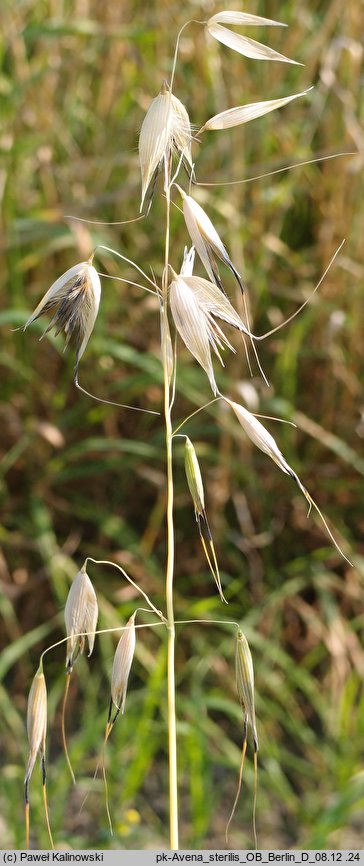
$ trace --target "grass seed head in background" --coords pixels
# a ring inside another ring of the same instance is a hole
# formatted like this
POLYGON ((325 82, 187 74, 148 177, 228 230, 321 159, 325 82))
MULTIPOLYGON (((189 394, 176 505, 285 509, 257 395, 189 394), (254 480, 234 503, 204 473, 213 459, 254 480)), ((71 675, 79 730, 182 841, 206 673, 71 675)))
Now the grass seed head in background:
POLYGON ((145 117, 141 128, 139 140, 139 155, 142 179, 142 193, 140 210, 142 210, 146 194, 152 183, 151 196, 152 199, 154 183, 159 170, 164 167, 166 177, 171 157, 175 152, 186 163, 192 173, 191 136, 191 128, 188 113, 181 101, 171 93, 168 84, 164 82, 159 94, 152 102, 145 117))
POLYGON ((75 371, 75 377, 77 378, 78 364, 85 350, 93 329, 98 312, 101 294, 101 286, 98 274, 92 263, 92 256, 88 262, 82 262, 70 268, 54 282, 25 324, 24 330, 43 314, 53 313, 53 317, 46 329, 43 336, 55 328, 56 336, 63 330, 66 337, 65 349, 70 341, 74 344, 76 352, 75 371))
POLYGON ((67 672, 70 673, 78 656, 84 650, 86 633, 89 649, 89 657, 93 650, 98 614, 98 605, 95 591, 86 570, 86 561, 82 568, 77 574, 69 590, 64 613, 65 619, 66 633, 68 638, 67 645, 67 657, 66 664, 67 672))

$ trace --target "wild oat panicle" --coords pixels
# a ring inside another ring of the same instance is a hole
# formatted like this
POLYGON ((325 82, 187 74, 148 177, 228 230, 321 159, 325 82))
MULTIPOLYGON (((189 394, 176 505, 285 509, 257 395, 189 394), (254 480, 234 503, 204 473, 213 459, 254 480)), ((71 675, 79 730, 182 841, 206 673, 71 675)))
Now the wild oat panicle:
MULTIPOLYGON (((342 553, 317 506, 295 472, 286 461, 274 438, 251 412, 221 394, 214 377, 213 352, 222 364, 224 349, 235 351, 225 333, 226 327, 232 327, 242 335, 249 363, 248 339, 262 373, 254 341, 272 335, 283 323, 260 337, 255 337, 250 330, 247 298, 244 283, 228 252, 231 242, 227 228, 222 233, 226 246, 209 216, 190 192, 194 177, 191 124, 185 107, 172 91, 177 59, 186 25, 203 25, 209 44, 211 37, 231 50, 254 60, 296 63, 272 48, 238 33, 230 28, 255 26, 277 27, 279 22, 242 12, 225 10, 212 15, 207 22, 191 20, 182 26, 177 38, 170 83, 164 82, 159 93, 151 102, 140 129, 139 156, 141 175, 141 209, 148 213, 159 171, 163 174, 165 216, 162 235, 157 242, 164 248, 163 263, 155 267, 157 274, 153 279, 132 259, 102 244, 97 247, 113 253, 137 272, 160 314, 165 456, 165 509, 166 527, 165 560, 165 613, 158 610, 141 587, 119 566, 114 564, 133 587, 143 595, 157 619, 146 626, 166 628, 167 686, 166 710, 168 733, 170 842, 171 851, 179 848, 178 807, 176 689, 176 643, 177 625, 216 622, 210 619, 175 619, 175 531, 174 436, 185 436, 185 469, 202 547, 222 600, 224 600, 217 559, 206 511, 203 479, 195 448, 188 436, 178 432, 203 408, 196 397, 198 408, 175 426, 175 403, 177 391, 182 403, 196 398, 192 391, 185 394, 177 379, 177 335, 206 373, 214 395, 226 400, 250 440, 296 482, 309 504, 315 507, 337 548, 342 553), (174 218, 180 220, 179 207, 172 211, 172 192, 176 188, 181 199, 184 221, 193 246, 186 254, 179 274, 172 268, 175 260, 174 218), (230 270, 242 293, 243 319, 229 300, 219 272, 223 265, 230 270), (183 163, 191 183, 186 193, 175 181, 183 163), (204 278, 193 274, 195 250, 206 272, 204 278), (173 156, 178 160, 174 176, 173 156)), ((72 341, 76 350, 74 383, 86 395, 94 397, 78 384, 78 366, 95 324, 101 298, 101 285, 92 257, 70 268, 52 284, 26 323, 25 328, 44 314, 52 316, 44 334, 54 328, 57 335, 64 330, 67 346, 72 341)), ((67 673, 61 724, 64 747, 73 780, 74 776, 68 754, 65 731, 65 712, 73 665, 88 642, 89 656, 93 651, 98 615, 97 596, 86 570, 87 559, 70 587, 65 607, 67 673)), ((248 641, 238 628, 235 660, 236 682, 243 719, 243 741, 237 794, 227 827, 228 831, 239 797, 248 742, 251 733, 254 749, 253 831, 257 846, 256 822, 258 737, 256 724, 253 663, 248 641)), ((109 713, 106 723, 102 763, 108 816, 111 825, 107 788, 105 758, 107 741, 119 713, 124 713, 129 678, 136 645, 135 611, 122 630, 112 664, 109 713)), ((47 690, 41 664, 30 689, 27 724, 30 748, 25 779, 27 843, 29 839, 29 781, 39 752, 41 760, 46 818, 50 835, 45 786, 45 744, 47 720, 47 690)), ((262 116, 291 102, 306 92, 240 105, 228 107, 206 120, 200 131, 226 130, 262 116)), ((236 623, 220 619, 223 630, 236 627, 236 623)), ((205 95, 202 90, 197 101, 200 107, 205 95)), ((109 560, 95 560, 94 564, 110 564, 109 560)), ((143 288, 139 282, 130 281, 132 286, 143 288)), ((211 600, 207 600, 206 610, 211 612, 211 600)), ((230 183, 247 183, 244 178, 230 183)), ((142 217, 123 221, 135 222, 142 217)), ((199 87, 198 70, 195 85, 199 87)))

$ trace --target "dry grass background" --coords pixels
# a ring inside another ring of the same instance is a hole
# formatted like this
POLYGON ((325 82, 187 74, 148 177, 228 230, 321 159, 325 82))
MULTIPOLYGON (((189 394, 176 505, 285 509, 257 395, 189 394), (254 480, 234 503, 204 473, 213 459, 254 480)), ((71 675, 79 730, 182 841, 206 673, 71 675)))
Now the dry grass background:
MULTIPOLYGON (((363 601, 363 241, 363 5, 358 0, 251 2, 248 11, 287 22, 290 28, 268 34, 271 45, 305 64, 301 67, 249 62, 207 39, 203 29, 191 24, 182 41, 175 90, 197 125, 227 106, 284 95, 316 85, 309 97, 240 129, 207 135, 196 151, 198 181, 222 183, 215 188, 201 186, 198 194, 247 279, 256 334, 264 332, 292 313, 317 282, 342 237, 347 242, 317 296, 294 323, 263 344, 262 359, 272 387, 249 375, 241 352, 227 360, 219 382, 235 398, 245 396, 251 409, 295 419, 299 429, 281 425, 273 430, 284 453, 334 525, 337 537, 354 558, 353 570, 341 560, 291 482, 247 443, 231 420, 216 407, 194 418, 188 431, 198 450, 208 494, 208 507, 229 603, 227 615, 242 622, 255 659, 260 750, 258 829, 260 847, 363 847, 364 788, 363 601), (356 153, 228 188, 223 183, 265 174, 283 166, 342 151, 356 153)), ((170 71, 175 36, 187 17, 204 19, 223 7, 213 3, 101 3, 90 0, 3 0, 1 7, 0 139, 1 247, 1 313, 0 493, 2 510, 0 575, 1 833, 2 847, 23 846, 22 785, 27 749, 24 730, 26 698, 40 650, 63 635, 62 614, 69 583, 86 555, 113 558, 129 570, 158 605, 163 604, 164 518, 165 503, 163 437, 159 419, 100 406, 74 393, 71 356, 62 354, 62 338, 37 341, 42 329, 14 334, 56 276, 88 255, 97 242, 114 247, 160 277, 163 246, 163 198, 156 197, 149 218, 130 226, 103 226, 77 222, 67 214, 94 220, 125 220, 137 215, 140 188, 136 138, 146 109, 170 71)), ((101 638, 89 664, 81 660, 72 683, 69 710, 70 749, 79 785, 72 789, 60 745, 59 710, 64 681, 62 649, 49 656, 46 671, 50 691, 49 794, 56 843, 76 847, 159 847, 167 844, 165 647, 161 632, 145 631, 138 644, 125 717, 115 728, 109 751, 110 789, 116 836, 109 838, 100 782, 94 783, 83 811, 79 810, 96 766, 107 709, 113 641, 101 638)), ((235 693, 230 629, 191 625, 181 630, 178 653, 178 696, 182 846, 224 847, 224 830, 237 781, 241 719, 235 693)), ((138 289, 105 278, 100 317, 81 367, 81 383, 102 397, 157 409, 162 405, 162 377, 158 356, 158 320, 153 302, 138 289)), ((224 616, 200 552, 183 473, 183 454, 176 449, 177 617, 224 616)), ((99 595, 103 628, 125 622, 135 606, 134 593, 108 569, 94 566, 89 570, 99 595)), ((182 351, 176 413, 180 419, 210 397, 203 373, 182 351)), ((248 763, 245 788, 230 837, 233 847, 250 847, 252 772, 248 763)), ((48 847, 35 772, 32 783, 34 845, 48 847)), ((178 266, 187 237, 179 211, 173 213, 172 259, 178 266)), ((104 253, 97 258, 100 271, 134 280, 135 272, 104 253)))

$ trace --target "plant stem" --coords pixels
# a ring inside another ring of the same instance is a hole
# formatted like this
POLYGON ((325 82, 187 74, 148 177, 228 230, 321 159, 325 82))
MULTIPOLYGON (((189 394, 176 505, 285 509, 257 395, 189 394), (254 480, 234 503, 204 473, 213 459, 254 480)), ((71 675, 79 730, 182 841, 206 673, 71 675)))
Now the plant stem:
POLYGON ((168 639, 168 726, 169 752, 169 785, 170 807, 170 845, 172 850, 178 850, 178 808, 177 773, 176 719, 175 700, 175 631, 173 601, 174 549, 173 500, 172 446, 172 431, 169 405, 165 402, 167 474, 167 551, 166 579, 166 599, 168 639))
MULTIPOLYGON (((179 843, 178 836, 178 802, 177 769, 176 720, 175 695, 175 630, 173 600, 174 554, 173 492, 172 432, 168 346, 167 336, 169 332, 167 295, 168 287, 169 237, 170 217, 170 183, 166 182, 166 227, 165 250, 165 266, 163 276, 163 297, 161 311, 162 323, 162 354, 164 377, 164 406, 166 445, 167 483, 167 506, 166 510, 167 532, 166 591, 166 601, 168 644, 167 687, 168 693, 168 732, 169 754, 169 796, 170 818, 170 846, 172 850, 178 850, 179 843)), ((170 166, 168 173, 170 181, 170 166)))

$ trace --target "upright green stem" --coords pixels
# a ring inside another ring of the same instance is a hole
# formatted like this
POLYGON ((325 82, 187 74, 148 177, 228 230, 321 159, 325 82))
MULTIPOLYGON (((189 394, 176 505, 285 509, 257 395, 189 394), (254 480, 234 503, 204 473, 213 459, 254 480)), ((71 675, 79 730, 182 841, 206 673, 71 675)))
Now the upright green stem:
POLYGON ((167 478, 167 551, 166 574, 166 600, 168 643, 168 667, 167 671, 168 707, 169 772, 170 835, 170 846, 172 850, 178 850, 179 845, 178 834, 178 802, 177 769, 176 719, 175 696, 175 630, 173 600, 174 550, 173 493, 172 434, 172 428, 170 398, 170 383, 167 333, 169 333, 168 326, 168 304, 167 299, 168 279, 170 215, 170 189, 167 183, 166 198, 166 211, 165 265, 163 277, 163 300, 161 313, 162 319, 162 353, 164 376, 164 405, 166 444, 167 478))

